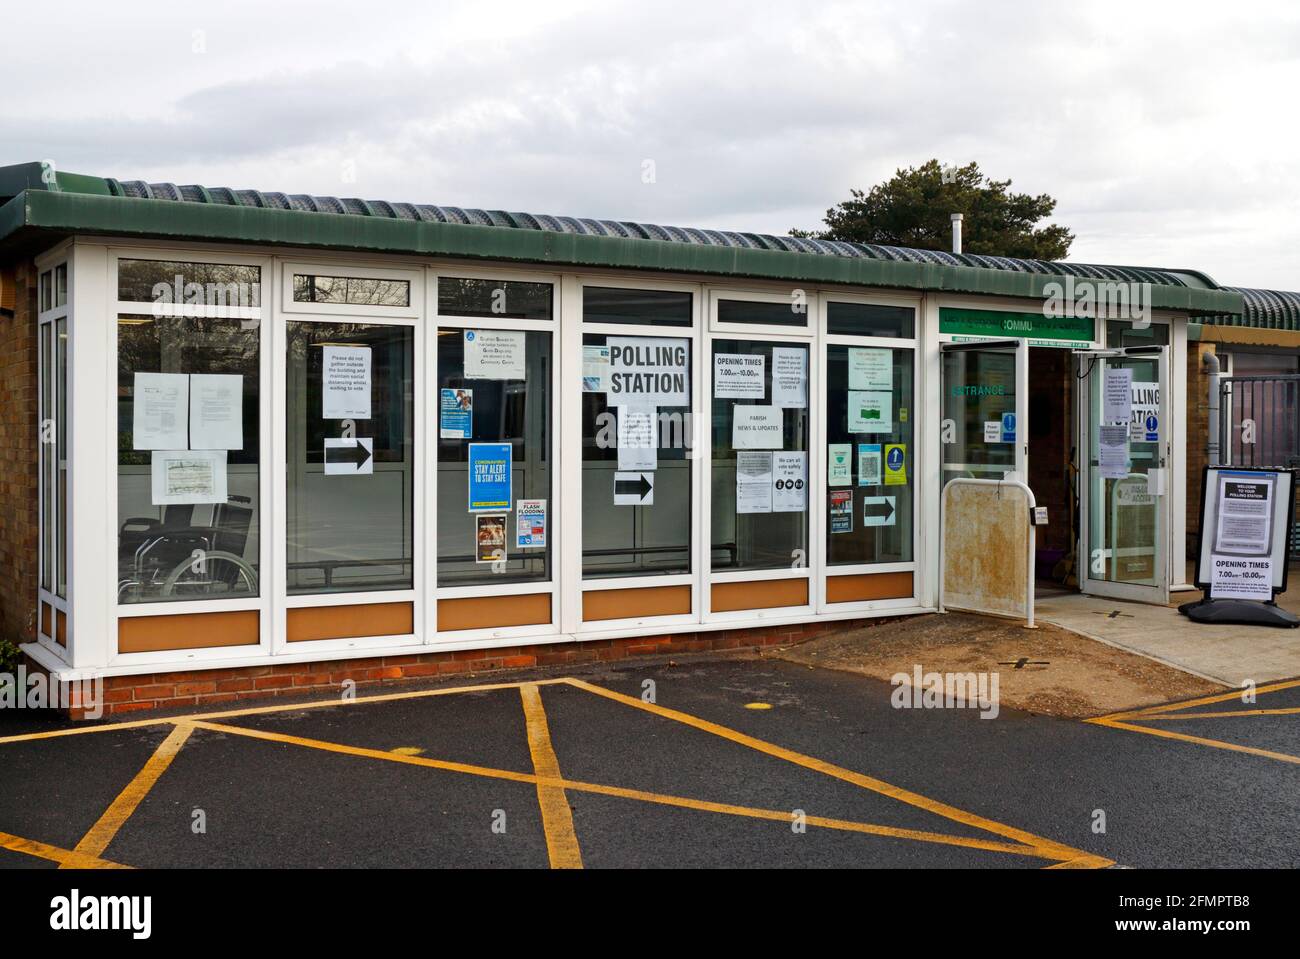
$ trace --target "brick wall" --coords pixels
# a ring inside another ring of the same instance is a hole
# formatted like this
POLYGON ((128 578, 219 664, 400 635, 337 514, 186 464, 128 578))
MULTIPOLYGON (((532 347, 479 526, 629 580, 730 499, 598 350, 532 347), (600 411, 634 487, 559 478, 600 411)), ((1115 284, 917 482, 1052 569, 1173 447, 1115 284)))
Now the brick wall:
POLYGON ((1187 447, 1186 452, 1187 474, 1186 514, 1187 530, 1186 557, 1195 560, 1202 498, 1202 474, 1207 462, 1206 446, 1208 439, 1208 375, 1204 366, 1203 355, 1216 353, 1215 343, 1188 342, 1186 379, 1187 387, 1187 447))
POLYGON ((35 610, 38 587, 38 482, 37 298, 35 265, 28 260, 13 267, 16 290, 14 316, 0 315, 0 571, 0 637, 16 643, 35 640, 35 610))
MULTIPOLYGON (((794 645, 831 632, 888 623, 894 618, 877 618, 865 620, 785 625, 750 629, 646 636, 482 650, 469 650, 291 664, 275 664, 111 677, 104 680, 104 716, 115 716, 150 709, 194 707, 218 707, 240 700, 303 695, 338 696, 343 682, 353 680, 358 690, 402 680, 488 673, 501 670, 607 662, 645 656, 756 649, 794 645)), ((72 709, 72 719, 83 718, 79 710, 72 709)))

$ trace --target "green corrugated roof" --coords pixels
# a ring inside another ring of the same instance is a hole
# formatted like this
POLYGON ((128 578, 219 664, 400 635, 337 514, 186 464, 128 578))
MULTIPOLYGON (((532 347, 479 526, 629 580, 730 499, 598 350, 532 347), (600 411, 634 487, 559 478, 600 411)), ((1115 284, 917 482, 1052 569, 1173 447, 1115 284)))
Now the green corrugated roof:
POLYGON ((811 283, 839 284, 1039 298, 1048 284, 1068 278, 1150 284, 1153 308, 1232 316, 1241 310, 1241 298, 1198 271, 1067 263, 974 255, 743 232, 661 226, 654 224, 381 201, 117 180, 51 171, 39 163, 0 168, 0 198, 13 197, 0 211, 0 244, 78 233, 317 247, 344 250, 468 257, 562 267, 613 267, 811 283))

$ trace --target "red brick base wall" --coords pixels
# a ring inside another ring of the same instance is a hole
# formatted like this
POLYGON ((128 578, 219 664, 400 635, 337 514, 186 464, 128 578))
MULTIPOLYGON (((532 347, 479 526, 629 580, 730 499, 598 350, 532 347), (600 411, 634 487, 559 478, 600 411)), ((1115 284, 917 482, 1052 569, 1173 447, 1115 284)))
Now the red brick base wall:
MULTIPOLYGON (((865 620, 811 623, 736 630, 611 639, 480 650, 468 650, 290 664, 279 664, 109 677, 104 680, 104 715, 111 716, 156 708, 216 707, 246 699, 306 695, 339 695, 341 684, 350 679, 359 688, 408 679, 487 673, 501 670, 614 661, 640 656, 754 649, 797 644, 824 634, 892 621, 883 617, 865 620)), ((83 710, 69 710, 73 719, 85 718, 83 710)))
POLYGON ((36 633, 35 613, 38 594, 38 442, 37 275, 34 263, 27 261, 10 266, 15 283, 15 315, 0 314, 0 570, 0 638, 16 643, 35 641, 36 633))

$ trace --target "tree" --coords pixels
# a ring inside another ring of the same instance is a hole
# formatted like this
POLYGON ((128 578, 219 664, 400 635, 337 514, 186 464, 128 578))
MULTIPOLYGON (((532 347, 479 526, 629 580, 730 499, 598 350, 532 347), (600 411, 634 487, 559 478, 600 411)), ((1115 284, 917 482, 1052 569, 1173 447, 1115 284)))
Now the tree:
POLYGON ((1012 180, 998 181, 987 179, 975 161, 961 167, 943 168, 935 158, 916 168, 898 169, 893 178, 865 192, 853 188, 851 198, 826 211, 824 231, 791 231, 795 236, 937 250, 951 250, 951 213, 963 213, 963 252, 1031 259, 1054 260, 1064 259, 1075 236, 1067 228, 1057 225, 1035 226, 1054 211, 1057 201, 1048 194, 1034 195, 1008 192, 1012 180))

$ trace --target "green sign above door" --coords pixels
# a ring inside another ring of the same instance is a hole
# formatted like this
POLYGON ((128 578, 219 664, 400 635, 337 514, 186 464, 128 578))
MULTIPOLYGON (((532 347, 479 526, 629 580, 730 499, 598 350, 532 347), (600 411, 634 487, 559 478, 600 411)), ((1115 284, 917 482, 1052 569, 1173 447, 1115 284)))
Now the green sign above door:
POLYGON ((1090 317, 1048 317, 1038 313, 952 308, 940 308, 940 333, 969 337, 1012 338, 1030 338, 1036 346, 1040 340, 1046 345, 1060 345, 1065 346, 1092 342, 1095 337, 1094 319, 1090 317))

